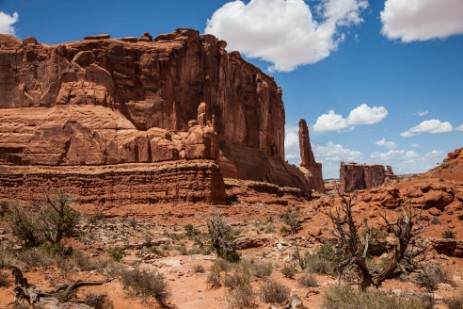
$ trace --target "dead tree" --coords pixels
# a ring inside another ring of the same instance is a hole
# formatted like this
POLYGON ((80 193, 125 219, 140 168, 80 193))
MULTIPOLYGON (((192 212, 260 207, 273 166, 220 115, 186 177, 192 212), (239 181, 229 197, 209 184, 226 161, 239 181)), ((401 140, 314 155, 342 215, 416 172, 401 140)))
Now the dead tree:
POLYGON ((28 283, 21 270, 17 267, 11 266, 12 270, 12 274, 15 280, 13 292, 14 294, 14 306, 16 307, 25 301, 32 308, 38 307, 55 308, 61 308, 60 304, 64 305, 65 304, 69 306, 71 303, 73 308, 83 309, 92 308, 84 304, 68 302, 69 298, 72 296, 74 291, 83 286, 95 286, 110 282, 109 280, 101 281, 86 281, 78 280, 74 282, 62 285, 51 291, 42 291, 32 284, 28 283))
POLYGON ((344 260, 339 263, 338 270, 340 274, 349 266, 356 266, 361 275, 361 281, 360 286, 363 291, 370 286, 379 287, 385 280, 394 278, 407 271, 403 264, 405 262, 412 266, 414 265, 413 261, 406 255, 407 248, 415 236, 423 231, 425 226, 420 225, 418 221, 421 211, 417 211, 410 205, 406 207, 399 205, 395 210, 396 221, 390 221, 387 217, 385 212, 380 214, 384 222, 381 227, 388 232, 393 234, 396 240, 390 244, 389 256, 385 265, 380 271, 373 272, 367 264, 367 255, 370 243, 371 229, 368 225, 368 219, 364 218, 362 224, 356 224, 353 215, 352 209, 355 197, 341 194, 338 189, 338 193, 342 201, 342 205, 337 207, 334 213, 327 211, 323 211, 331 220, 333 224, 333 235, 337 238, 338 246, 346 256, 344 260), (363 225, 364 238, 362 242, 359 231, 363 225))

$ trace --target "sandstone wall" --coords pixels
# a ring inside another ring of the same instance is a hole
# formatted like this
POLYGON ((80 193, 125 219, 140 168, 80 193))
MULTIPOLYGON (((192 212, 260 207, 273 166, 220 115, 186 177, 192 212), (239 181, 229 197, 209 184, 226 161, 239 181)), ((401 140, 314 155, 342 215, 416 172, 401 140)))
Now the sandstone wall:
POLYGON ((237 52, 226 53, 226 43, 210 35, 200 36, 196 30, 180 29, 172 33, 158 36, 153 42, 148 33, 140 39, 131 38, 111 39, 107 36, 88 37, 84 40, 56 45, 39 44, 33 37, 20 41, 5 35, 0 35, 0 164, 27 165, 100 165, 122 163, 147 163, 174 160, 209 159, 217 160, 223 177, 238 177, 300 188, 305 192, 310 192, 310 184, 298 169, 293 168, 284 162, 284 110, 281 91, 272 78, 262 73, 259 69, 243 60, 237 52))
POLYGON ((160 202, 173 202, 177 203, 188 202, 225 203, 226 199, 224 182, 214 161, 195 160, 191 161, 171 161, 167 163, 105 165, 106 166, 76 166, 72 167, 52 166, 0 166, 0 200, 45 200, 47 194, 54 195, 59 189, 68 193, 76 200, 83 204, 90 204, 105 207, 121 206, 129 204, 148 204, 160 202))
POLYGON ((382 165, 374 164, 360 164, 352 163, 344 164, 344 162, 341 162, 340 175, 340 188, 342 192, 352 192, 358 190, 370 189, 381 186, 387 180, 395 177, 390 166, 386 168, 382 165))

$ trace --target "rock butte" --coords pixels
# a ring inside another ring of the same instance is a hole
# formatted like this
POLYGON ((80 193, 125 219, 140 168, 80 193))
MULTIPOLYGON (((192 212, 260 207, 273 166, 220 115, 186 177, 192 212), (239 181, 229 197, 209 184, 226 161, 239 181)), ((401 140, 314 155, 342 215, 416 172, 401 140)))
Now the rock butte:
POLYGON ((284 161, 284 131, 285 117, 281 90, 272 79, 256 67, 243 60, 238 52, 225 52, 226 43, 210 35, 201 35, 195 30, 179 29, 172 33, 160 35, 154 39, 147 32, 140 38, 131 37, 111 39, 109 35, 89 36, 80 41, 52 45, 40 44, 33 36, 22 41, 10 36, 0 34, 0 198, 41 199, 50 191, 59 187, 70 192, 81 202, 105 204, 132 200, 141 203, 165 201, 203 201, 223 204, 226 200, 224 178, 250 180, 299 189, 299 193, 309 197, 312 190, 324 191, 320 164, 316 163, 312 152, 306 122, 300 122, 301 169, 284 161))
POLYGON ((371 189, 378 187, 390 180, 397 179, 397 176, 393 172, 391 166, 385 166, 377 164, 358 164, 353 162, 346 164, 341 161, 340 174, 340 191, 347 193, 359 190, 371 189))

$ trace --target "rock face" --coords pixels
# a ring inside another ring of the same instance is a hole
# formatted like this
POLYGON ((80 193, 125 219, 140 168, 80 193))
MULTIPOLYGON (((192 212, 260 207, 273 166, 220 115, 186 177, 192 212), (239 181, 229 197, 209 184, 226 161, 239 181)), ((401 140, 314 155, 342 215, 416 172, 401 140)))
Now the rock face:
POLYGON ((0 163, 9 167, 34 166, 100 166, 131 163, 153 164, 157 162, 193 160, 212 160, 218 164, 220 176, 225 177, 263 181, 285 186, 297 187, 307 194, 313 189, 313 183, 298 170, 284 161, 284 110, 281 91, 273 79, 242 59, 238 52, 226 53, 226 43, 210 35, 200 36, 198 32, 190 29, 179 29, 172 33, 161 35, 154 39, 147 33, 138 39, 133 37, 112 40, 109 35, 88 36, 84 40, 56 45, 39 44, 33 37, 20 41, 7 35, 0 35, 0 163))
POLYGON ((325 189, 324 184, 322 173, 322 164, 316 162, 311 146, 308 128, 306 121, 302 118, 299 122, 299 141, 301 162, 300 165, 300 170, 303 172, 309 183, 311 188, 313 188, 321 193, 325 193, 325 189))
POLYGON ((397 178, 392 171, 391 166, 384 167, 383 165, 373 164, 367 164, 347 163, 341 162, 340 175, 340 187, 341 191, 346 193, 358 190, 371 189, 383 185, 386 181, 397 178))

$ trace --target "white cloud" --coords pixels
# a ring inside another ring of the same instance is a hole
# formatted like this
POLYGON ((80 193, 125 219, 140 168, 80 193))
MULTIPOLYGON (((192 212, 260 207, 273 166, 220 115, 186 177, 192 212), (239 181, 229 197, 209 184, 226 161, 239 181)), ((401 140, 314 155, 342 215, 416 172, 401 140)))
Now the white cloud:
POLYGON ((296 163, 297 159, 300 159, 299 142, 298 128, 296 127, 285 128, 285 139, 284 143, 285 151, 285 159, 293 163, 296 163))
POLYGON ((316 122, 313 127, 315 131, 341 131, 345 129, 353 129, 355 125, 374 124, 378 123, 388 115, 388 112, 384 106, 376 107, 370 107, 366 104, 362 104, 352 110, 347 118, 344 118, 342 115, 336 114, 334 110, 330 110, 327 114, 323 114, 319 116, 316 122))
POLYGON ((395 142, 391 141, 388 141, 384 138, 382 138, 382 139, 375 142, 376 144, 377 145, 381 147, 386 147, 390 149, 394 149, 398 147, 398 146, 395 142))
POLYGON ((429 111, 425 110, 427 111, 421 111, 414 113, 413 114, 413 115, 421 117, 426 115, 429 114, 429 111))
POLYGON ((455 129, 458 131, 463 131, 463 124, 462 124, 455 129))
POLYGON ((403 42, 422 41, 437 38, 445 38, 452 35, 459 34, 463 34, 463 0, 386 0, 384 9, 380 14, 383 25, 381 33, 390 39, 399 39, 403 42))
POLYGON ((319 158, 319 160, 323 162, 330 161, 335 161, 337 162, 344 161, 348 162, 353 161, 357 161, 362 159, 362 153, 359 151, 352 150, 344 147, 340 144, 336 144, 332 142, 328 142, 324 145, 314 145, 313 149, 315 157, 319 158))
POLYGON ((386 152, 375 152, 370 155, 370 158, 379 161, 376 163, 382 164, 400 161, 406 163, 412 163, 418 156, 417 152, 411 151, 406 151, 402 149, 398 150, 390 150, 386 152))
POLYGON ((422 122, 418 125, 414 127, 413 127, 406 131, 399 134, 403 137, 409 137, 417 135, 421 133, 433 133, 433 134, 449 132, 453 131, 453 129, 452 125, 448 122, 443 122, 438 119, 430 119, 432 120, 427 120, 422 122))
POLYGON ((349 115, 347 120, 350 125, 365 124, 374 124, 379 122, 387 116, 388 112, 384 106, 376 107, 370 107, 366 104, 362 104, 351 111, 349 115))
POLYGON ((0 33, 4 34, 15 35, 15 29, 13 25, 14 24, 18 21, 19 17, 18 13, 16 12, 15 12, 11 15, 7 14, 2 11, 0 11, 0 33))
POLYGON ((227 41, 231 50, 237 50, 252 58, 260 58, 273 64, 269 69, 287 72, 293 70, 300 65, 316 63, 329 56, 331 52, 335 51, 340 43, 344 40, 345 35, 339 28, 362 23, 361 13, 368 5, 368 0, 325 0, 318 6, 311 8, 304 0, 252 0, 246 4, 240 0, 235 0, 227 3, 214 12, 211 18, 207 20, 205 31, 227 41), (314 19, 313 14, 320 14, 320 22, 314 19))
POLYGON ((425 156, 429 158, 441 158, 443 154, 443 152, 439 150, 433 150, 431 151, 426 153, 425 156))
POLYGON ((412 146, 410 147, 416 148, 420 147, 418 146, 420 145, 415 143, 410 145, 412 146))

